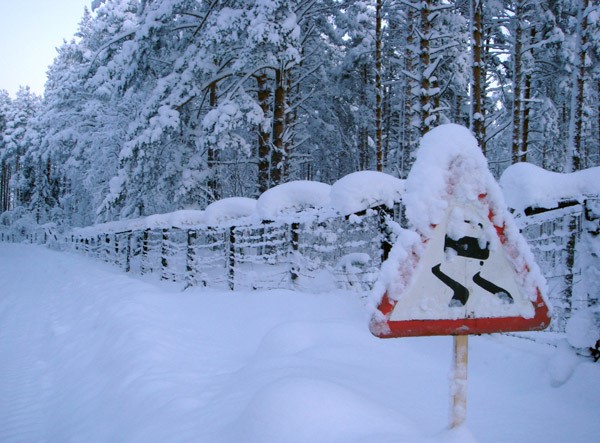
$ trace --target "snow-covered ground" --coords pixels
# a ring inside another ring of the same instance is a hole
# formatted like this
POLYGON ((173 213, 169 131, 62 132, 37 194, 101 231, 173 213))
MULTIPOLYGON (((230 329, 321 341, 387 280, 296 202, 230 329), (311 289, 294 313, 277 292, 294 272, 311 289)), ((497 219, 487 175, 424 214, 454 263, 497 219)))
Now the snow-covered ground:
POLYGON ((452 339, 448 337, 410 338, 382 340, 372 336, 368 329, 369 314, 360 295, 340 291, 314 294, 281 290, 245 292, 219 292, 197 289, 181 292, 178 287, 133 278, 109 266, 82 257, 34 246, 2 243, 0 251, 0 442, 229 442, 234 443, 405 442, 595 442, 600 434, 600 365, 579 357, 549 333, 529 333, 536 341, 507 335, 475 336, 470 338, 467 424, 455 431, 448 431, 452 339), (556 341, 558 348, 543 342, 556 341))

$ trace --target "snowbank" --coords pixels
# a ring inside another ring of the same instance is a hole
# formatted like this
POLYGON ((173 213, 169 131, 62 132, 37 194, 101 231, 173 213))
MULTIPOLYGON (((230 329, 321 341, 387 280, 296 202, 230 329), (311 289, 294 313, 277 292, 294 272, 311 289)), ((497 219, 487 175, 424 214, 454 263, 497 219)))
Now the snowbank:
POLYGON ((529 163, 516 163, 505 170, 500 179, 500 184, 503 190, 509 207, 520 213, 527 208, 554 208, 558 206, 559 202, 567 200, 579 200, 588 195, 600 195, 600 167, 564 174, 548 171, 529 163))
POLYGON ((376 171, 360 171, 349 174, 335 182, 332 186, 330 197, 331 201, 331 206, 337 211, 345 215, 359 212, 366 209, 382 205, 389 207, 393 207, 395 203, 400 201, 405 190, 404 181, 390 175, 376 171))
POLYGON ((316 209, 321 208, 328 203, 331 186, 320 182, 299 180, 281 184, 274 187, 266 191, 258 198, 257 207, 257 212, 261 218, 267 220, 272 219, 280 215, 294 213, 310 209, 316 209))
POLYGON ((28 245, 0 244, 0 279, 3 283, 0 299, 0 442, 79 442, 99 443, 119 441, 131 443, 195 442, 218 443, 380 443, 594 442, 600 434, 600 365, 579 358, 568 381, 553 388, 547 367, 556 350, 546 344, 511 336, 474 336, 469 339, 469 396, 466 426, 448 432, 452 338, 426 337, 391 340, 376 340, 366 329, 363 301, 359 295, 340 291, 314 294, 286 291, 219 292, 197 287, 182 293, 170 285, 138 280, 106 265, 77 256, 28 245))

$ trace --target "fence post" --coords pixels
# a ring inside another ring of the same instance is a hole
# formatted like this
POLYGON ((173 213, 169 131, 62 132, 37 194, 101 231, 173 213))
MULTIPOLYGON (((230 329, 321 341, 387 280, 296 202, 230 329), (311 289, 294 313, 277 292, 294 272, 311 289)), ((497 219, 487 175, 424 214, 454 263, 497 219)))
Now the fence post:
POLYGON ((168 245, 169 237, 167 228, 162 228, 161 255, 161 280, 168 280, 167 271, 169 265, 167 257, 169 248, 168 245))
POLYGON ((148 253, 148 249, 149 233, 150 229, 146 229, 143 231, 142 244, 142 252, 140 270, 140 272, 143 276, 146 272, 146 266, 148 253))
POLYGON ((197 232, 194 230, 187 230, 187 240, 186 263, 186 281, 187 279, 186 287, 195 286, 196 282, 195 273, 196 275, 195 262, 195 245, 197 236, 197 232))
POLYGON ((377 208, 378 220, 381 238, 381 260, 382 264, 387 259, 392 248, 392 233, 390 229, 389 222, 393 217, 393 209, 389 208, 384 205, 382 205, 377 208))
POLYGON ((125 264, 125 272, 130 272, 131 266, 130 267, 131 259, 130 260, 131 252, 131 248, 132 232, 128 230, 127 235, 126 241, 125 264))
POLYGON ((118 235, 116 232, 113 236, 114 245, 115 263, 118 266, 120 266, 119 255, 119 240, 118 235))
POLYGON ((290 226, 291 226, 291 233, 292 261, 290 273, 292 282, 294 282, 298 279, 299 275, 299 229, 300 225, 299 222, 292 222, 290 226))
POLYGON ((110 262, 110 238, 109 234, 105 234, 105 241, 103 254, 104 256, 104 261, 106 262, 110 262))
POLYGON ((567 272, 565 278, 565 295, 564 299, 565 303, 565 309, 564 313, 565 317, 562 321, 570 318, 572 307, 573 288, 575 269, 574 271, 575 257, 575 251, 577 235, 577 215, 571 215, 568 225, 568 238, 566 246, 566 250, 567 254, 566 261, 567 272))
POLYGON ((234 291, 235 267, 235 227, 231 226, 229 229, 229 239, 228 262, 228 279, 229 289, 234 291))

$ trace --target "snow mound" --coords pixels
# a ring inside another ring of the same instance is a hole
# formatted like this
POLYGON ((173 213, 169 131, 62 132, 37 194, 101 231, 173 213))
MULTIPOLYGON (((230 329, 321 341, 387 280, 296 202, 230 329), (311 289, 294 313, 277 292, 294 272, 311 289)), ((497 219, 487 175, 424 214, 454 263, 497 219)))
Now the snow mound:
POLYGON ((214 226, 222 224, 231 223, 242 218, 250 217, 256 214, 257 201, 254 199, 243 197, 230 197, 212 203, 205 208, 205 222, 207 225, 214 226))
POLYGON ((404 180, 399 179, 390 175, 376 171, 359 171, 347 175, 335 182, 332 186, 330 198, 331 202, 333 208, 345 215, 362 211, 366 209, 382 205, 389 207, 393 207, 394 203, 399 202, 405 189, 404 180))
POLYGON ((409 421, 378 405, 368 398, 333 381, 323 380, 315 378, 289 376, 276 381, 257 392, 242 416, 241 422, 245 442, 263 442, 265 436, 269 436, 270 441, 279 441, 289 443, 297 443, 333 441, 342 442, 359 442, 368 440, 383 430, 393 435, 396 441, 410 441, 421 440, 409 421))
POLYGON ((600 308, 594 310, 591 308, 575 312, 572 317, 568 320, 566 327, 567 341, 568 339, 569 344, 575 348, 586 348, 593 347, 598 339, 600 341, 600 308))
POLYGON ((367 339, 362 328, 358 328, 349 323, 339 322, 333 322, 325 324, 317 322, 301 321, 292 321, 277 325, 267 332, 262 339, 257 351, 257 356, 278 356, 298 354, 305 351, 321 347, 326 343, 330 346, 342 346, 349 341, 357 343, 364 343, 367 339))
POLYGON ((500 179, 500 184, 504 192, 509 207, 518 212, 523 212, 527 207, 542 208, 554 208, 562 201, 580 199, 586 195, 600 195, 600 167, 596 167, 585 170, 565 174, 548 171, 529 163, 517 163, 510 166, 505 170, 500 179))
POLYGON ((294 213, 309 209, 315 209, 324 207, 329 200, 331 186, 320 182, 300 180, 281 184, 274 187, 264 192, 259 198, 257 204, 257 211, 261 218, 266 219, 271 219, 284 214, 294 213))

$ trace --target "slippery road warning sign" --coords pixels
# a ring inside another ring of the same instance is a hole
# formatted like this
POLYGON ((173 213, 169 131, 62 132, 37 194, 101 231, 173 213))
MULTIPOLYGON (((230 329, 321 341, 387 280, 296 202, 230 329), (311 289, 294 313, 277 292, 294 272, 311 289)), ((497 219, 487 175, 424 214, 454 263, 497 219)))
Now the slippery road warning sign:
POLYGON ((543 329, 549 324, 548 310, 538 290, 536 300, 531 300, 520 285, 518 272, 508 258, 505 246, 503 228, 494 225, 491 220, 491 212, 486 216, 468 204, 454 202, 446 212, 444 221, 434 228, 431 238, 426 240, 420 257, 404 292, 393 301, 386 292, 378 309, 386 317, 384 324, 372 323, 371 332, 382 338, 393 337, 429 335, 460 335, 543 329))
POLYGON ((501 196, 502 192, 487 167, 487 163, 474 139, 466 129, 451 125, 439 127, 424 137, 417 159, 407 179, 406 211, 414 231, 421 238, 421 245, 406 250, 393 269, 386 265, 386 272, 392 271, 395 275, 386 279, 386 291, 377 302, 377 311, 372 317, 370 328, 373 334, 381 338, 428 335, 461 335, 543 329, 550 323, 549 312, 540 290, 543 279, 523 238, 514 224, 501 196))
POLYGON ((519 316, 534 317, 534 308, 530 301, 523 295, 516 281, 516 273, 506 258, 500 241, 491 222, 472 208, 461 206, 455 206, 447 211, 446 220, 435 228, 433 236, 426 244, 424 253, 417 267, 413 280, 403 296, 395 305, 390 316, 391 321, 418 319, 423 320, 519 316), (449 221, 454 218, 457 225, 453 236, 448 230, 449 221))

